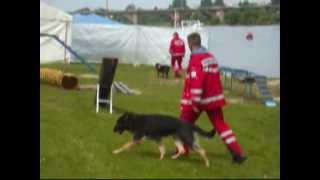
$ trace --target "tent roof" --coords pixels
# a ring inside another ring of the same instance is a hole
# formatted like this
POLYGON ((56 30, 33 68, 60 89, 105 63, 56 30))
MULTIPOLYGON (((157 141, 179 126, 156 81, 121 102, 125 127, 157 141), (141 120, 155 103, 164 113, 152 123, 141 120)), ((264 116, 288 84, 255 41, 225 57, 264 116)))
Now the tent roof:
POLYGON ((72 21, 72 16, 61 10, 50 6, 47 4, 41 1, 40 2, 40 19, 52 20, 53 21, 72 21))
POLYGON ((115 25, 119 25, 122 24, 118 22, 110 19, 106 17, 102 17, 97 15, 92 14, 88 15, 86 15, 77 14, 73 16, 74 23, 85 24, 100 24, 115 25))

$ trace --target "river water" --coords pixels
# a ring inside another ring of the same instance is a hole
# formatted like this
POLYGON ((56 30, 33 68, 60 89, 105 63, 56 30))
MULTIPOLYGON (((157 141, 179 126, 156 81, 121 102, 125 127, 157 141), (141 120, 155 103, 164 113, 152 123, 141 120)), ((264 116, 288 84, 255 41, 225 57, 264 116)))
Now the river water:
POLYGON ((239 68, 248 70, 258 74, 264 75, 270 77, 276 77, 280 78, 280 25, 274 25, 270 26, 211 26, 205 27, 209 34, 208 48, 216 57, 221 67, 222 66, 228 66, 234 68, 239 68), (246 32, 253 32, 253 40, 249 42, 246 38, 246 32))

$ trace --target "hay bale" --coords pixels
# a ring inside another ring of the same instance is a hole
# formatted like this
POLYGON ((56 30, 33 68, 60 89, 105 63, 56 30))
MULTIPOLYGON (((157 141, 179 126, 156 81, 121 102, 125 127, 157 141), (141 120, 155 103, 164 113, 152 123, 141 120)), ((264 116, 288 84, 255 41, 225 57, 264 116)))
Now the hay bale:
POLYGON ((46 68, 40 68, 40 80, 52 85, 60 87, 62 87, 65 89, 74 89, 78 88, 79 84, 78 78, 75 76, 71 74, 63 73, 62 71, 46 68))

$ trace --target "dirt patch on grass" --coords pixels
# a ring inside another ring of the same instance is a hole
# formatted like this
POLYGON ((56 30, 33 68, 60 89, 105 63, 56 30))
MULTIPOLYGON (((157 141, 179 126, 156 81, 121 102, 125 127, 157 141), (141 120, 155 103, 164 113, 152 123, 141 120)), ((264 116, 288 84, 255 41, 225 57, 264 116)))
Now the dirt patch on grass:
POLYGON ((274 97, 274 100, 278 102, 280 102, 280 97, 274 97))
POLYGON ((97 85, 80 85, 79 88, 79 90, 96 90, 97 85))
POLYGON ((280 86, 280 79, 275 79, 277 80, 269 80, 268 83, 269 86, 280 86))
POLYGON ((159 79, 155 80, 156 83, 160 83, 160 85, 171 85, 175 86, 179 84, 184 83, 184 79, 180 78, 182 79, 159 79))
POLYGON ((81 78, 92 79, 98 79, 98 75, 90 74, 82 74, 78 76, 81 78))
POLYGON ((227 103, 234 104, 243 104, 244 103, 244 99, 242 98, 229 98, 225 101, 227 101, 227 103))

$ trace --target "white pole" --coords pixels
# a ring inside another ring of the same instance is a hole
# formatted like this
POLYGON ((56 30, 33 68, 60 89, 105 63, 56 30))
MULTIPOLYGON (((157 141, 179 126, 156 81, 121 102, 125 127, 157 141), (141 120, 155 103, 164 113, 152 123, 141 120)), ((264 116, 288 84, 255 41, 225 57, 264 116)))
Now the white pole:
POLYGON ((99 111, 99 84, 97 84, 97 89, 96 93, 97 91, 96 98, 96 113, 100 112, 99 111))
MULTIPOLYGON (((66 22, 65 33, 65 42, 68 46, 68 22, 66 22)), ((68 63, 69 64, 67 57, 67 48, 64 48, 65 52, 64 50, 64 63, 68 63)))
POLYGON ((113 82, 111 86, 110 96, 110 100, 109 104, 110 106, 109 108, 110 110, 111 115, 113 111, 112 112, 113 108, 112 110, 113 95, 113 82))

